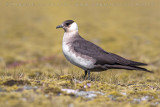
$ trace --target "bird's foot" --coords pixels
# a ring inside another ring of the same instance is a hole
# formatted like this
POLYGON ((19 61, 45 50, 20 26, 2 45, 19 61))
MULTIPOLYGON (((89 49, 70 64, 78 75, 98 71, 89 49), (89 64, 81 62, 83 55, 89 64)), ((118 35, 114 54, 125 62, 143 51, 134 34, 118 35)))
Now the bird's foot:
POLYGON ((88 78, 86 79, 90 80, 90 71, 88 70, 89 71, 85 71, 84 80, 86 77, 88 73, 88 78))
POLYGON ((88 80, 90 80, 90 71, 87 71, 88 75, 88 80))

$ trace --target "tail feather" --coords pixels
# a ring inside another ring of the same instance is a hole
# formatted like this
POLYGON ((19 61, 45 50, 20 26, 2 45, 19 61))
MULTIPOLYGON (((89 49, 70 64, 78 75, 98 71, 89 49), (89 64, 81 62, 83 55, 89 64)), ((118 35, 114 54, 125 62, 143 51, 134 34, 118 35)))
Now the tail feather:
POLYGON ((106 65, 105 64, 106 68, 111 69, 120 69, 133 70, 145 71, 148 72, 153 73, 153 71, 148 70, 144 68, 135 66, 130 66, 116 65, 106 65))
POLYGON ((130 64, 128 65, 133 66, 145 66, 149 64, 139 62, 133 61, 130 60, 130 64))

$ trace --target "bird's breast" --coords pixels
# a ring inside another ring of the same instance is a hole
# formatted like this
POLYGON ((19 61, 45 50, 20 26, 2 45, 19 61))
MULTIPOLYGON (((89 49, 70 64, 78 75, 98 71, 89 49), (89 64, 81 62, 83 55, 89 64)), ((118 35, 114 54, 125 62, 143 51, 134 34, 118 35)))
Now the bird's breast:
POLYGON ((71 41, 65 41, 63 38, 63 45, 62 46, 64 55, 68 61, 77 66, 85 70, 90 69, 92 69, 94 66, 95 62, 92 58, 85 55, 82 55, 82 54, 75 51, 73 46, 72 45, 73 42, 71 41))

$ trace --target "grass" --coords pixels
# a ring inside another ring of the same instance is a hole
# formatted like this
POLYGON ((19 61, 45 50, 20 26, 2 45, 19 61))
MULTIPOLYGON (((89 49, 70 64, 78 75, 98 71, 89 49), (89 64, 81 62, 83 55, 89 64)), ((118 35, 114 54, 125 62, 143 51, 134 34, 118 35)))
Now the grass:
POLYGON ((113 106, 113 107, 120 106, 126 107, 135 106, 139 107, 142 106, 160 106, 160 60, 160 52, 159 48, 160 44, 160 33, 159 29, 160 25, 159 19, 160 17, 158 1, 154 0, 129 1, 125 0, 115 1, 116 0, 110 1, 102 0, 101 2, 96 0, 92 1, 87 0, 86 2, 72 0, 67 2, 65 0, 53 1, 48 0, 46 1, 39 0, 34 6, 30 5, 34 2, 28 1, 16 1, 12 2, 8 1, 1 1, 0 6, 2 14, 0 18, 0 97, 0 105, 3 107, 12 107, 16 106, 23 107, 45 107, 55 106, 68 107, 113 106), (147 69, 154 71, 154 74, 138 71, 112 70, 96 73, 91 73, 91 80, 87 80, 83 79, 84 71, 74 66, 67 62, 63 55, 61 46, 63 31, 61 30, 56 30, 55 27, 67 19, 73 19, 79 24, 79 31, 82 36, 88 40, 95 43, 110 52, 115 53, 132 60, 148 63, 147 69), (20 6, 20 4, 27 4, 29 5, 20 6))

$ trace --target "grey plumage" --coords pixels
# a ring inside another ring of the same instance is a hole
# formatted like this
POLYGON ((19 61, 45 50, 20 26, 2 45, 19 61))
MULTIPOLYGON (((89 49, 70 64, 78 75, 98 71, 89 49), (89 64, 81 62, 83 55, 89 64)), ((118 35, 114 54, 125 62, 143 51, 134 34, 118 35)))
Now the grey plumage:
POLYGON ((89 75, 90 75, 90 71, 102 71, 110 69, 120 69, 133 70, 137 70, 144 71, 152 73, 152 71, 150 71, 144 68, 138 66, 144 66, 148 64, 129 60, 122 57, 113 53, 108 52, 104 50, 98 46, 86 40, 79 35, 78 30, 77 24, 73 21, 72 20, 68 20, 61 23, 63 24, 56 27, 58 28, 62 27, 64 29, 65 33, 63 39, 63 50, 64 54, 69 61, 73 64, 85 70, 85 76, 86 76, 88 72, 88 78, 90 78, 89 75), (77 60, 76 57, 78 58, 79 57, 83 62, 84 63, 76 61, 77 60), (64 48, 69 48, 68 50, 64 48), (67 53, 70 52, 69 54, 67 53), (75 55, 72 55, 73 54, 75 55), (88 64, 85 64, 86 63, 88 64))
POLYGON ((100 70, 115 69, 119 69, 136 70, 140 70, 150 72, 152 72, 144 68, 138 67, 136 66, 142 66, 147 65, 147 64, 139 62, 132 61, 124 58, 115 54, 104 51, 103 49, 96 45, 84 39, 78 34, 76 36, 77 40, 76 38, 75 40, 72 44, 72 45, 74 49, 77 53, 80 53, 84 55, 89 56, 95 59, 96 59, 95 68, 89 70, 94 70, 98 71, 100 70))

